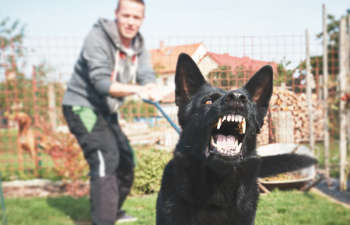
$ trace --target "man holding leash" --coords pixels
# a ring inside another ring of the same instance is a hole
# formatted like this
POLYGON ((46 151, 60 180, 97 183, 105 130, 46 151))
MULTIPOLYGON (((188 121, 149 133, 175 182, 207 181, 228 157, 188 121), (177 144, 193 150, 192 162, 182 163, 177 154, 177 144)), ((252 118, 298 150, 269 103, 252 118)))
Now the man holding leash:
POLYGON ((74 67, 74 71, 67 87, 63 100, 63 113, 71 132, 74 134, 83 150, 84 156, 90 166, 90 197, 92 221, 94 225, 113 225, 116 220, 120 221, 134 218, 127 216, 121 208, 132 186, 134 175, 134 168, 133 151, 126 136, 122 131, 118 123, 117 110, 126 96, 137 95, 145 99, 156 99, 159 95, 158 90, 154 83, 155 76, 150 63, 148 53, 145 48, 143 39, 139 31, 144 19, 145 5, 143 0, 119 0, 115 15, 116 19, 112 21, 104 19, 99 19, 85 39, 80 55, 74 67))

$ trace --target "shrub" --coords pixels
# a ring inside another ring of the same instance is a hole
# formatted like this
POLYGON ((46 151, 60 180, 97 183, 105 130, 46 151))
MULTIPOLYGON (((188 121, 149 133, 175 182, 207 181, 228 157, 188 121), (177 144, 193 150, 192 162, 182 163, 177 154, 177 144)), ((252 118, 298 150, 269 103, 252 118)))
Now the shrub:
POLYGON ((133 187, 131 191, 132 195, 141 195, 155 193, 159 191, 160 187, 161 179, 163 172, 163 170, 166 164, 171 158, 172 154, 168 152, 150 148, 142 148, 135 150, 136 155, 136 159, 135 177, 133 187))

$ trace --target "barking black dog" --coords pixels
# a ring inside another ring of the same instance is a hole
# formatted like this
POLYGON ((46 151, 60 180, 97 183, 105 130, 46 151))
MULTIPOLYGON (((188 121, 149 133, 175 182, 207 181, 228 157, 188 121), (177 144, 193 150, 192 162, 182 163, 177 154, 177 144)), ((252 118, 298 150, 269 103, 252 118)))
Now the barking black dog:
POLYGON ((256 137, 263 124, 264 116, 266 115, 273 86, 273 72, 271 66, 266 66, 259 70, 248 82, 244 87, 233 91, 226 91, 212 86, 206 82, 193 60, 187 55, 181 54, 178 60, 176 72, 176 103, 179 109, 178 116, 180 124, 183 130, 175 150, 173 159, 169 162, 164 171, 161 188, 157 201, 157 225, 254 225, 259 192, 256 178, 269 176, 310 166, 317 162, 313 158, 294 154, 260 157, 256 153, 256 137))

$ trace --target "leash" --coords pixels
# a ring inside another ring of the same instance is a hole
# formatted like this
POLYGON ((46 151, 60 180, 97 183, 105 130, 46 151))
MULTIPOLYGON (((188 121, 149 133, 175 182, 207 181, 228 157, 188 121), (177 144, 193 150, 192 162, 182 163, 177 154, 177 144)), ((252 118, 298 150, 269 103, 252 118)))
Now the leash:
POLYGON ((177 126, 165 112, 160 105, 159 102, 152 101, 147 99, 143 99, 144 102, 155 106, 158 110, 159 111, 160 111, 163 116, 177 132, 179 134, 181 133, 181 129, 177 126))
POLYGON ((5 204, 3 191, 2 186, 2 181, 1 179, 2 175, 0 171, 0 202, 2 210, 2 224, 4 225, 8 225, 6 212, 6 208, 5 204))

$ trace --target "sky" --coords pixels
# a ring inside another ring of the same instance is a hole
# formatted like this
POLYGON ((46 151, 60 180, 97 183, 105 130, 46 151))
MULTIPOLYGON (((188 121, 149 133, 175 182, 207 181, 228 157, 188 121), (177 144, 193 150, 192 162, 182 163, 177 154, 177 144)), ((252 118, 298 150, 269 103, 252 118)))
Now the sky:
MULTIPOLYGON (((145 38, 148 49, 159 47, 159 39, 171 40, 166 37, 192 37, 196 40, 200 41, 206 37, 260 36, 281 35, 304 35, 307 28, 313 38, 322 30, 322 4, 326 5, 327 13, 339 18, 350 8, 350 0, 258 0, 175 0, 171 1, 161 0, 146 0, 146 17, 141 31, 145 38)), ((26 26, 25 35, 32 38, 37 46, 40 41, 41 49, 54 52, 56 63, 61 56, 67 70, 71 70, 71 65, 75 60, 84 37, 99 17, 113 19, 117 0, 26 0, 1 0, 0 19, 9 17, 13 20, 18 19, 26 26), (72 37, 71 39, 59 37, 72 37)), ((221 45, 227 45, 223 41, 221 45)), ((44 53, 48 55, 54 53, 44 53)))
MULTIPOLYGON (((346 9, 350 8, 350 0, 263 0, 202 0, 198 1, 182 0, 171 1, 161 0, 146 0, 146 19, 142 28, 144 36, 171 35, 254 35, 303 33, 307 27, 312 33, 320 32, 322 24, 322 4, 326 4, 327 12, 338 17, 346 12, 346 9)), ((27 33, 31 35, 70 35, 83 36, 88 32, 94 22, 100 17, 113 18, 117 0, 49 0, 2 0, 0 11, 0 18, 8 16, 13 19, 18 19, 27 25, 27 33)))

